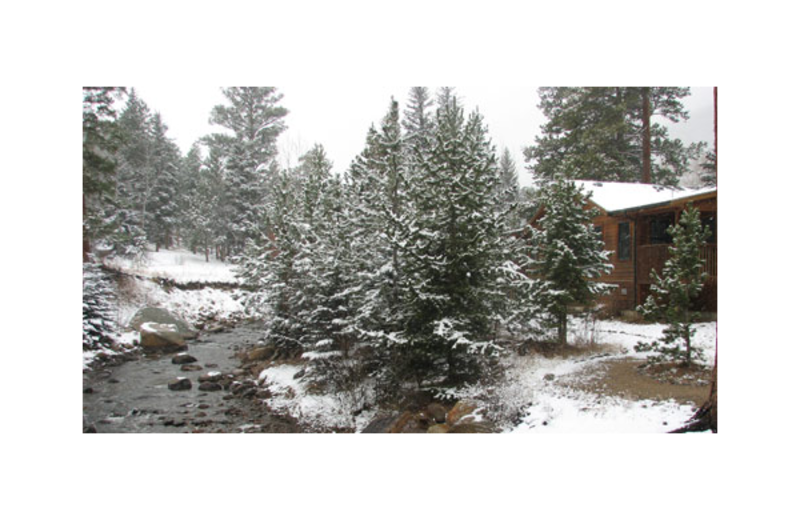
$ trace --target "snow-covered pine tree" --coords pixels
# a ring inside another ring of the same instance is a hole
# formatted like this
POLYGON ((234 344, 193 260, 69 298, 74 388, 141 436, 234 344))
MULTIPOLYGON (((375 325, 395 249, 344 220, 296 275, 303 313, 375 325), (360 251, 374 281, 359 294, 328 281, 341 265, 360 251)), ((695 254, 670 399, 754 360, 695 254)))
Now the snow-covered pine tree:
POLYGON ((358 248, 356 221, 353 217, 353 206, 348 198, 349 193, 339 176, 329 176, 319 185, 320 196, 314 219, 305 230, 307 234, 298 254, 298 260, 303 298, 297 317, 303 328, 302 342, 307 356, 311 358, 311 377, 336 392, 344 392, 352 398, 345 404, 354 410, 364 406, 364 379, 368 367, 363 350, 359 348, 358 312, 363 293, 358 274, 361 261, 358 257, 362 250, 358 248))
POLYGON ((117 164, 115 153, 119 146, 119 133, 114 102, 125 92, 125 88, 109 87, 84 87, 83 92, 83 259, 88 262, 93 243, 108 236, 113 230, 108 221, 113 221, 116 211, 115 188, 117 181, 117 164))
POLYGON ((509 223, 513 228, 519 225, 518 218, 517 205, 520 199, 520 190, 516 166, 514 161, 508 148, 506 147, 500 157, 499 166, 500 186, 499 184, 500 193, 499 197, 503 204, 503 210, 509 212, 509 223))
POLYGON ((122 143, 118 151, 118 179, 115 195, 117 207, 113 225, 115 231, 110 240, 116 253, 129 256, 138 256, 144 253, 147 242, 147 230, 150 226, 147 212, 154 185, 154 174, 152 156, 153 137, 152 114, 148 106, 137 94, 135 90, 131 88, 126 106, 119 117, 119 121, 122 143))
POLYGON ((709 229, 703 227, 698 210, 690 204, 681 215, 678 225, 669 226, 668 230, 673 242, 669 249, 670 256, 659 275, 654 269, 651 273, 651 292, 644 304, 637 308, 647 319, 664 320, 667 324, 660 340, 650 343, 639 343, 635 348, 639 352, 655 351, 654 362, 669 359, 689 365, 694 361, 701 358, 702 352, 692 348, 691 341, 694 334, 693 321, 697 319, 697 313, 691 311, 692 301, 700 292, 707 275, 702 269, 704 263, 700 256, 701 248, 710 233, 709 229))
POLYGON ((155 244, 157 250, 161 247, 171 247, 179 216, 179 170, 181 157, 178 147, 166 134, 168 127, 163 123, 160 113, 155 113, 152 119, 153 132, 151 150, 151 159, 153 171, 153 188, 152 193, 147 202, 149 219, 148 239, 155 244))
POLYGON ((213 141, 225 152, 227 204, 230 229, 227 247, 234 253, 241 253, 248 239, 256 238, 260 235, 259 224, 264 221, 263 207, 268 193, 265 183, 266 179, 275 175, 277 169, 275 162, 277 137, 286 129, 283 119, 289 111, 278 105, 283 96, 273 87, 229 87, 222 91, 230 105, 217 105, 212 110, 210 122, 231 130, 234 135, 214 134, 213 141))
POLYGON ((278 173, 269 187, 272 204, 268 209, 266 229, 260 240, 250 242, 237 267, 238 274, 245 284, 254 289, 246 303, 251 310, 265 317, 268 339, 276 347, 287 350, 298 350, 302 348, 303 326, 297 321, 297 313, 302 298, 301 279, 296 263, 299 249, 304 236, 301 223, 301 197, 298 193, 299 185, 296 172, 284 169, 278 173))
POLYGON ((114 108, 115 97, 119 95, 120 89, 109 87, 83 87, 83 175, 84 191, 87 195, 98 193, 110 193, 113 189, 115 164, 112 153, 115 149, 113 130, 113 124, 116 119, 116 112, 114 108))
POLYGON ((542 311, 546 328, 556 329, 558 344, 565 345, 567 341, 567 326, 568 308, 572 305, 586 305, 591 303, 595 297, 609 289, 608 285, 595 281, 601 274, 610 272, 613 267, 608 261, 609 252, 604 251, 603 243, 594 230, 591 221, 594 212, 586 206, 588 196, 576 185, 562 177, 543 184, 538 196, 544 214, 533 226, 529 226, 530 242, 528 269, 531 276, 541 283, 534 294, 535 302, 542 311))
POLYGON ((225 206, 221 203, 223 196, 223 167, 220 163, 220 156, 210 149, 207 157, 203 158, 199 143, 195 143, 182 162, 182 193, 179 199, 182 205, 181 212, 182 239, 194 252, 201 251, 208 262, 211 253, 215 248, 224 228, 221 211, 225 206))
POLYGON ((402 303, 407 284, 405 252, 408 237, 410 200, 408 192, 410 171, 406 153, 407 141, 403 137, 400 124, 398 103, 392 99, 388 112, 381 121, 380 130, 371 127, 367 135, 365 150, 354 161, 349 171, 348 195, 353 209, 355 257, 353 263, 359 291, 359 307, 356 324, 362 340, 371 347, 370 360, 380 392, 395 391, 400 377, 396 369, 402 365, 405 319, 402 303))
MULTIPOLYGON (((414 156, 412 150, 416 149, 420 151, 429 147, 432 140, 434 122, 431 108, 434 104, 427 87, 411 87, 402 123, 406 167, 409 177, 413 177, 416 167, 412 160, 414 156)), ((418 152, 417 156, 422 155, 418 152)))
POLYGON ((114 293, 112 284, 107 274, 103 272, 99 264, 83 263, 83 350, 98 350, 112 346, 114 342, 113 337, 118 331, 113 309, 114 293))
POLYGON ((494 352, 498 345, 494 340, 495 328, 507 300, 498 279, 502 278, 510 238, 506 230, 504 215, 498 211, 499 179, 494 151, 481 117, 477 110, 465 120, 463 110, 451 90, 445 90, 440 96, 432 145, 428 150, 417 150, 417 163, 421 169, 411 186, 414 213, 406 252, 410 284, 406 304, 408 317, 405 327, 411 369, 419 381, 431 377, 446 376, 450 383, 477 375, 479 357, 494 352))
POLYGON ((244 280, 258 289, 250 303, 260 307, 268 319, 268 336, 277 347, 294 350, 301 349, 318 362, 313 364, 320 380, 338 385, 336 378, 342 375, 341 365, 349 363, 350 350, 358 336, 354 323, 356 312, 354 304, 358 294, 354 274, 357 270, 354 248, 354 229, 351 211, 341 179, 332 175, 332 165, 321 145, 316 145, 301 157, 299 166, 293 171, 282 171, 273 187, 273 204, 264 241, 251 241, 238 269, 244 280), (338 358, 329 362, 321 361, 332 357, 338 358))

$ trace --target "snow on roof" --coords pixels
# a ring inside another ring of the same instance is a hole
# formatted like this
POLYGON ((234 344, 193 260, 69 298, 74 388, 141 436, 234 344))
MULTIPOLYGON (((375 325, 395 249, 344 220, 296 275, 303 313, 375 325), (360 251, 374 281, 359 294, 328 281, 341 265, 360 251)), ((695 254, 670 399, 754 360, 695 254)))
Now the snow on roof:
POLYGON ((635 183, 584 181, 574 181, 585 193, 591 192, 591 200, 606 211, 611 212, 670 202, 676 200, 716 191, 716 187, 710 187, 698 189, 672 188, 649 184, 635 183))

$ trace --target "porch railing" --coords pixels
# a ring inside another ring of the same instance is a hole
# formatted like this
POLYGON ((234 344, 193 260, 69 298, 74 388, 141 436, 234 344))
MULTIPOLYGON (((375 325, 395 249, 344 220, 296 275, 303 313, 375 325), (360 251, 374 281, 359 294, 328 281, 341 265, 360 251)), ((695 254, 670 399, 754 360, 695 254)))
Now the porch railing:
MULTIPOLYGON (((655 269, 659 274, 669 256, 669 245, 665 244, 656 244, 654 245, 642 245, 637 248, 636 266, 638 283, 649 283, 651 270, 655 269)), ((704 271, 708 273, 710 277, 717 277, 717 249, 716 244, 705 244, 701 249, 700 255, 702 260, 704 260, 704 271)))

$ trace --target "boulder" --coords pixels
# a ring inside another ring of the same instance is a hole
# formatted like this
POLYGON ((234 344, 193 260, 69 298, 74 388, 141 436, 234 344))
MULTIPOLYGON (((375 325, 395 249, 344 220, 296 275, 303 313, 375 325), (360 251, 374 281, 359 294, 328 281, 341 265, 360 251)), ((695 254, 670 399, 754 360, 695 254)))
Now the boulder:
POLYGON ((141 327, 146 323, 154 323, 168 325, 173 325, 177 327, 177 332, 185 339, 193 339, 197 337, 198 331, 191 326, 185 321, 175 316, 168 311, 162 308, 152 307, 146 307, 139 310, 130 321, 129 325, 132 329, 141 331, 141 327))
POLYGON ((172 363, 182 365, 196 362, 197 360, 196 358, 186 353, 182 353, 177 355, 172 358, 172 363))
POLYGON ((447 433, 494 433, 496 429, 493 424, 486 422, 467 422, 457 424, 451 427, 447 433))
POLYGON ((190 380, 186 378, 178 378, 167 384, 169 389, 170 390, 177 391, 188 390, 192 388, 192 384, 190 380))
POLYGON ((427 432, 427 426, 425 423, 428 421, 424 418, 423 414, 406 411, 399 416, 395 423, 390 426, 387 430, 387 433, 423 433, 427 432))
POLYGON ((141 345, 146 353, 170 353, 182 350, 187 348, 186 342, 184 338, 178 331, 177 327, 173 325, 150 322, 145 322, 140 326, 141 345))
POLYGON ((199 365, 195 364, 185 364, 183 365, 182 365, 180 370, 185 372, 189 372, 202 371, 203 367, 199 365))
POLYGON ((434 425, 429 427, 427 431, 427 433, 448 433, 450 429, 450 427, 446 424, 436 424, 434 425))
POLYGON ((445 423, 446 421, 448 411, 446 407, 439 403, 434 402, 428 405, 425 410, 426 415, 435 423, 445 423))
POLYGON ((478 402, 466 399, 457 402, 451 410, 447 414, 446 419, 446 423, 451 426, 459 423, 462 419, 476 411, 480 406, 478 402))
POLYGON ((213 382, 203 382, 198 386, 198 390, 205 392, 210 392, 221 391, 222 387, 219 383, 213 382))
POLYGON ((383 415, 378 416, 363 429, 361 433, 387 433, 388 429, 395 423, 400 416, 400 414, 396 413, 395 414, 383 415))
POLYGON ((221 372, 208 372, 207 374, 199 375, 198 382, 202 383, 206 382, 210 382, 215 383, 220 381, 223 377, 221 372))

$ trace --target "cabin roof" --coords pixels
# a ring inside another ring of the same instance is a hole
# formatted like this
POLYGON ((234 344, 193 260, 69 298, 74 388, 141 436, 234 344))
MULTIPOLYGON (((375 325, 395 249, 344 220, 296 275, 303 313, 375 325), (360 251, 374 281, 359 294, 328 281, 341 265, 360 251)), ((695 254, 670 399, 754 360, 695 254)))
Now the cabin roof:
POLYGON ((703 194, 716 192, 716 187, 710 187, 697 189, 677 188, 664 187, 650 184, 634 183, 587 181, 574 181, 585 193, 592 192, 590 200, 608 213, 648 206, 659 205, 682 199, 689 198, 703 194))

